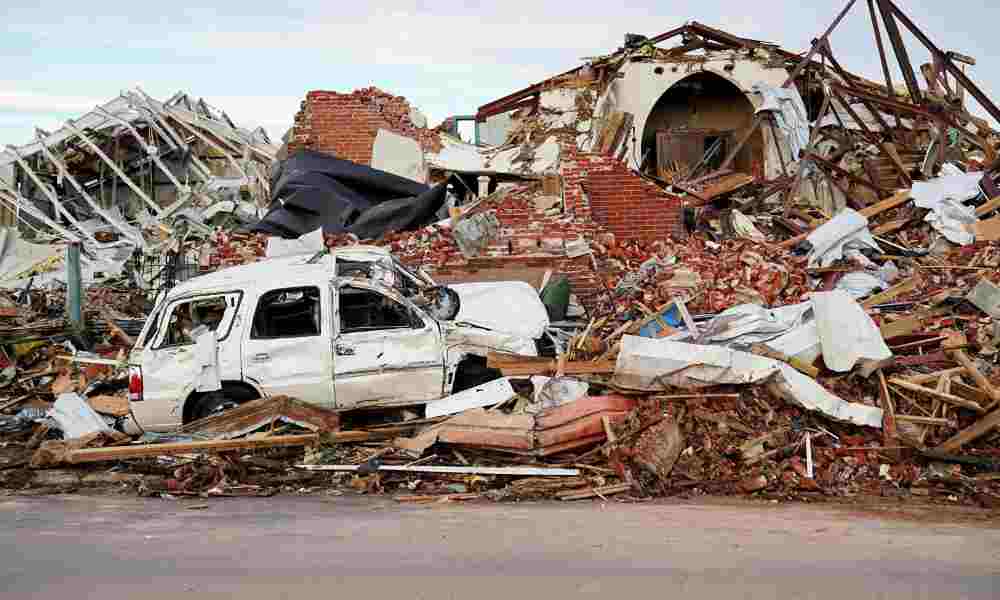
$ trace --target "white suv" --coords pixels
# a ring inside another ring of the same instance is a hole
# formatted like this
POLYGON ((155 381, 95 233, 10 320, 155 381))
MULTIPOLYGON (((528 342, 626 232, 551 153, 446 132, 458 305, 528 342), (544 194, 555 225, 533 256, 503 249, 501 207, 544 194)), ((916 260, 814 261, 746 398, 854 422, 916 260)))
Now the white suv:
POLYGON ((197 277, 174 288, 158 302, 131 353, 129 390, 133 413, 143 429, 166 430, 256 397, 286 395, 333 409, 416 405, 480 384, 499 375, 486 369, 484 357, 492 350, 537 356, 537 343, 549 325, 547 313, 535 289, 523 282, 476 283, 439 287, 426 275, 410 271, 383 248, 356 246, 327 253, 278 258, 197 277))

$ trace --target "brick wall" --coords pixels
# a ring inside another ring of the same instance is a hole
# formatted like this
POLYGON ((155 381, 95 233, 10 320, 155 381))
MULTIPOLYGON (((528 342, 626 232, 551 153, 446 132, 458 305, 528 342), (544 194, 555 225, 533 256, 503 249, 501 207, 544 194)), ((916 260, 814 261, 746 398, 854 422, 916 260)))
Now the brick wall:
POLYGON ((346 94, 330 91, 312 91, 308 93, 295 117, 292 133, 288 146, 289 153, 303 148, 332 154, 340 158, 370 166, 374 141, 378 130, 383 129, 417 140, 426 151, 437 152, 441 148, 438 134, 429 129, 418 127, 411 120, 411 106, 405 98, 387 93, 374 87, 370 87, 346 94))
POLYGON ((560 173, 564 181, 564 191, 567 209, 581 216, 588 216, 621 239, 637 239, 652 240, 684 235, 680 198, 667 193, 630 170, 625 164, 612 157, 600 154, 578 152, 574 143, 563 143, 560 173))

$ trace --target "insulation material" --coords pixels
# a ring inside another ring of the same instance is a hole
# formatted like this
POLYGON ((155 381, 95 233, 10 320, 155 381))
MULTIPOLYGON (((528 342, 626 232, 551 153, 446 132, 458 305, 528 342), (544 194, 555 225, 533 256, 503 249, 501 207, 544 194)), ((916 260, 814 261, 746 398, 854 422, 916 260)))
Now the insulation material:
POLYGON ((891 358, 892 353, 882 338, 877 326, 864 310, 850 294, 842 290, 837 290, 830 292, 817 292, 812 295, 811 299, 816 320, 825 364, 831 369, 838 372, 849 372, 860 359, 869 359, 875 361, 891 358))
POLYGON ((693 389, 725 384, 738 385, 770 382, 785 399, 806 409, 820 412, 836 420, 880 428, 882 423, 882 409, 855 403, 846 402, 828 391, 811 378, 780 361, 722 347, 690 344, 625 335, 617 361, 614 379, 615 384, 624 388, 650 392, 661 391, 670 387, 693 389))

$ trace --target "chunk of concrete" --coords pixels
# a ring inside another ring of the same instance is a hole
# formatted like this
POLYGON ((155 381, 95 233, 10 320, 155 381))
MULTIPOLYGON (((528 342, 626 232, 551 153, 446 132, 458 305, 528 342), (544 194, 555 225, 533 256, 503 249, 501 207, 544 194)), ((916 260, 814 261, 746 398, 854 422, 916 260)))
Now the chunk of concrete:
POLYGON ((381 128, 377 133, 372 152, 371 167, 426 184, 428 173, 423 150, 417 141, 381 128))

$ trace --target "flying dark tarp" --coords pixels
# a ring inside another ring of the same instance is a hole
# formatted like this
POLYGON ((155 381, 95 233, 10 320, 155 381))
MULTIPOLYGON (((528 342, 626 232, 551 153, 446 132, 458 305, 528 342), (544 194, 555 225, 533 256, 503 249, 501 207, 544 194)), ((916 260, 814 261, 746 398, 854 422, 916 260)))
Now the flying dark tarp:
POLYGON ((272 180, 271 205, 268 212, 252 230, 288 238, 295 238, 320 228, 326 233, 352 233, 363 239, 378 238, 389 232, 418 229, 435 221, 435 215, 445 203, 447 182, 432 187, 379 170, 305 149, 296 153, 281 163, 272 180))

